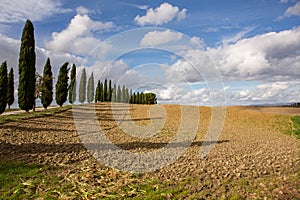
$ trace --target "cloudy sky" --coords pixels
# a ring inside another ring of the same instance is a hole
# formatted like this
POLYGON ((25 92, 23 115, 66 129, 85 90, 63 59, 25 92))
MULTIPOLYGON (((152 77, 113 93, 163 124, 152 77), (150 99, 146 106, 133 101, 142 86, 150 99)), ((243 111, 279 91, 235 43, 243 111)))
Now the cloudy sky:
POLYGON ((53 71, 56 76, 61 65, 65 62, 75 63, 78 67, 78 77, 83 67, 87 69, 88 76, 93 70, 95 76, 95 80, 108 78, 119 84, 125 84, 134 90, 156 92, 160 103, 175 103, 209 105, 214 105, 218 101, 224 101, 229 105, 240 105, 295 102, 300 101, 300 1, 294 0, 279 0, 267 1, 259 0, 239 1, 235 0, 221 1, 212 0, 166 1, 155 0, 151 1, 130 0, 132 1, 102 0, 73 1, 53 0, 26 1, 12 0, 0 0, 0 62, 7 60, 9 66, 14 68, 16 79, 21 32, 27 18, 34 22, 37 60, 36 66, 37 70, 41 74, 47 57, 50 57, 53 71))

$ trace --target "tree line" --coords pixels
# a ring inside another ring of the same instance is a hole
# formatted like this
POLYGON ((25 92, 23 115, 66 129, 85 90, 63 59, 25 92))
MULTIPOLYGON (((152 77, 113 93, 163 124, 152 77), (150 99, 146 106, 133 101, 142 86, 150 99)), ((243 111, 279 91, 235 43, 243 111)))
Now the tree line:
MULTIPOLYGON (((36 106, 35 103, 37 98, 40 98, 42 104, 45 109, 50 106, 53 100, 53 78, 52 68, 49 56, 47 59, 43 71, 43 75, 39 75, 36 71, 35 63, 36 59, 35 49, 34 28, 32 22, 27 20, 23 29, 21 40, 21 44, 19 58, 18 72, 19 76, 18 89, 18 100, 19 108, 27 112, 30 110, 34 110, 36 106)), ((156 95, 153 93, 132 93, 132 90, 120 85, 116 86, 116 83, 112 88, 112 81, 105 79, 103 83, 99 80, 95 92, 94 83, 94 77, 92 73, 87 82, 86 70, 83 68, 80 80, 78 99, 80 103, 84 103, 87 99, 87 103, 96 102, 115 102, 124 103, 147 104, 156 104, 156 95)), ((72 65, 70 76, 70 84, 69 81, 69 76, 68 76, 70 68, 68 68, 69 62, 65 62, 60 68, 55 87, 55 98, 57 105, 61 106, 68 100, 72 105, 76 99, 76 64, 72 65)), ((7 73, 7 63, 5 60, 0 67, 0 115, 4 112, 7 104, 10 110, 10 107, 14 102, 14 72, 12 67, 9 73, 7 73)))

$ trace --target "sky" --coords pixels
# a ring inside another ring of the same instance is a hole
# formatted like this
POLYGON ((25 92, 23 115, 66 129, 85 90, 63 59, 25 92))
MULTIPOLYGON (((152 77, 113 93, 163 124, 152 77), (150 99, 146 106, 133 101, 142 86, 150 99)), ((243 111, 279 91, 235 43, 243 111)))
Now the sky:
POLYGON ((42 74, 47 57, 50 58, 53 72, 56 77, 60 67, 66 61, 77 66, 77 77, 80 77, 82 68, 86 68, 88 77, 93 71, 96 80, 112 79, 114 83, 127 86, 135 91, 156 92, 159 103, 174 103, 196 105, 243 105, 276 104, 296 102, 300 102, 300 0, 255 0, 243 1, 233 0, 223 1, 209 0, 165 1, 157 0, 149 1, 133 0, 129 1, 79 0, 42 0, 36 1, 0 0, 0 62, 7 61, 9 67, 13 67, 15 72, 16 90, 18 78, 18 61, 21 33, 27 18, 33 22, 35 29, 36 59, 36 68, 38 73, 42 74))

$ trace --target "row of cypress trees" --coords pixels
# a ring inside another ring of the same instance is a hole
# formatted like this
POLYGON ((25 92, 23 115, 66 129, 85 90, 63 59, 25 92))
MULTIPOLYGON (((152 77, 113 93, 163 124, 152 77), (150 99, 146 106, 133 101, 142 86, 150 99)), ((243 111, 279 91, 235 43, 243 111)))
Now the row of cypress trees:
POLYGON ((99 79, 96 89, 95 100, 96 104, 98 102, 114 102, 121 103, 142 104, 156 104, 157 102, 156 95, 153 93, 144 93, 142 92, 132 93, 132 89, 129 90, 127 87, 114 84, 113 88, 112 85, 112 81, 110 80, 105 79, 103 84, 99 79))
POLYGON ((7 61, 3 62, 0 68, 0 114, 2 114, 5 110, 7 104, 9 107, 13 104, 14 100, 14 75, 13 68, 11 68, 9 74, 7 74, 7 61))
MULTIPOLYGON (((22 33, 20 50, 18 71, 19 75, 18 90, 18 99, 19 107, 27 112, 32 109, 35 110, 35 100, 40 97, 42 105, 46 110, 53 101, 53 76, 50 58, 47 58, 43 72, 43 76, 37 74, 35 65, 36 63, 34 28, 31 21, 27 19, 22 33)), ((142 93, 132 94, 132 90, 129 91, 125 86, 116 86, 112 87, 112 81, 105 79, 104 83, 98 81, 96 91, 96 95, 94 91, 94 77, 92 72, 86 84, 86 72, 83 68, 80 81, 78 98, 81 103, 85 102, 87 96, 87 102, 90 103, 94 101, 97 102, 112 102, 147 103, 156 103, 156 100, 155 94, 151 93, 146 95, 142 93), (148 101, 152 98, 154 100, 148 101)), ((73 64, 70 75, 70 84, 68 84, 69 77, 68 76, 70 70, 68 67, 69 63, 65 62, 60 68, 55 89, 56 102, 60 107, 66 102, 68 97, 70 103, 73 104, 76 99, 76 66, 73 64)), ((0 67, 0 114, 4 112, 7 105, 10 108, 14 101, 14 73, 12 67, 7 75, 7 63, 5 60, 0 67)))

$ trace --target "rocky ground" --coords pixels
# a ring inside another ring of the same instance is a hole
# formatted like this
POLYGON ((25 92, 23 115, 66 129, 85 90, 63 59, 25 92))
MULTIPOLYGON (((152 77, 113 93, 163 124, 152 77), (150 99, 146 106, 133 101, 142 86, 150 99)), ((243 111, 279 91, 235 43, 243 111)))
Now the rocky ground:
MULTIPOLYGON (((241 107, 227 107, 225 123, 220 137, 212 151, 205 158, 199 159, 199 152, 202 147, 202 142, 211 120, 211 109, 206 107, 199 107, 200 121, 196 136, 188 150, 174 163, 166 167, 144 174, 148 177, 154 177, 168 185, 179 185, 188 191, 185 197, 189 199, 216 199, 232 197, 252 199, 300 199, 300 153, 299 149, 300 141, 290 135, 292 127, 288 115, 300 114, 300 110, 289 108, 280 114, 271 114, 266 109, 252 109, 241 107)), ((96 162, 82 144, 74 123, 72 110, 51 116, 24 120, 0 125, 0 159, 19 160, 26 162, 48 164, 58 166, 73 166, 88 159, 96 162)), ((130 111, 126 112, 126 106, 119 105, 112 113, 110 104, 97 104, 96 108, 98 121, 107 137, 115 144, 122 149, 131 152, 147 153, 166 147, 178 133, 182 119, 180 105, 168 105, 160 106, 159 109, 164 111, 154 117, 147 112, 153 107, 145 105, 136 105, 130 106, 130 111), (164 120, 163 126, 157 134, 149 138, 139 138, 123 133, 119 123, 123 120, 127 121, 128 115, 132 117, 135 124, 143 127, 155 124, 155 120, 164 120)), ((171 195, 163 197, 172 199, 177 197, 171 195)), ((188 109, 198 109, 196 106, 188 109)))

